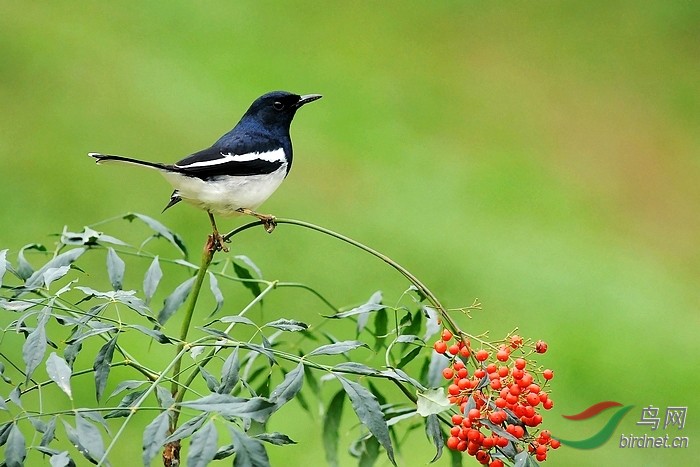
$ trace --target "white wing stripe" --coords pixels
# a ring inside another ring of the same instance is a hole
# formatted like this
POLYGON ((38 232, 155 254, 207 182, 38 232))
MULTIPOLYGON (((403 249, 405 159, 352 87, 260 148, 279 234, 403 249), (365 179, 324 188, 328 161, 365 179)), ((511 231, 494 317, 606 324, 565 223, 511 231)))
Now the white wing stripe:
POLYGON ((286 160, 284 150, 280 148, 272 151, 247 153, 243 154, 221 153, 221 158, 208 161, 196 162, 185 165, 178 165, 175 167, 184 168, 206 167, 226 164, 232 162, 247 162, 256 160, 260 160, 273 163, 276 162, 285 162, 286 160))

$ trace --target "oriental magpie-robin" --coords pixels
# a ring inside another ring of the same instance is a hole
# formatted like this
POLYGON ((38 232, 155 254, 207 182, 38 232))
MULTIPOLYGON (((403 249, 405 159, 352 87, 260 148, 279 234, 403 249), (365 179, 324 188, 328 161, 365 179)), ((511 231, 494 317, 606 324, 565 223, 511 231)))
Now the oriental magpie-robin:
POLYGON ((254 211, 276 190, 290 171, 292 163, 292 145, 290 137, 290 125, 297 110, 302 106, 323 97, 317 94, 301 95, 275 90, 256 99, 235 127, 216 141, 211 147, 192 154, 173 164, 155 163, 121 156, 89 153, 99 163, 114 161, 134 164, 159 170, 174 188, 169 202, 164 210, 184 200, 207 211, 213 228, 214 249, 224 249, 221 236, 218 232, 213 214, 233 215, 238 213, 256 216, 262 221, 267 231, 271 232, 275 226, 275 216, 260 214, 254 211))

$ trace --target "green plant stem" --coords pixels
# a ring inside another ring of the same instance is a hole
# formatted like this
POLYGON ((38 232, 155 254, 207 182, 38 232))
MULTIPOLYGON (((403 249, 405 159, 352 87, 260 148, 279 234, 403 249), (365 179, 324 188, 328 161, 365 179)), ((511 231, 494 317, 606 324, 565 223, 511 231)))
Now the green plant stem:
MULTIPOLYGON (((442 305, 433 292, 414 275, 404 267, 389 257, 351 238, 331 230, 308 222, 292 219, 278 218, 276 220, 277 224, 285 224, 294 225, 316 231, 343 241, 372 255, 383 261, 406 277, 418 290, 422 294, 428 299, 432 306, 436 308, 446 326, 456 333, 467 336, 456 324, 448 313, 446 308, 442 305)), ((262 221, 255 221, 239 227, 224 236, 224 240, 228 240, 239 233, 262 224, 262 221)))
MULTIPOLYGON (((177 358, 173 367, 173 375, 171 388, 171 392, 174 398, 181 397, 178 393, 182 392, 179 383, 183 351, 186 345, 188 345, 186 341, 199 294, 208 269, 212 261, 215 251, 208 240, 203 250, 201 264, 199 269, 192 289, 189 298, 182 322, 178 345, 176 350, 177 358)), ((173 431, 177 426, 179 411, 175 411, 171 423, 173 431)))

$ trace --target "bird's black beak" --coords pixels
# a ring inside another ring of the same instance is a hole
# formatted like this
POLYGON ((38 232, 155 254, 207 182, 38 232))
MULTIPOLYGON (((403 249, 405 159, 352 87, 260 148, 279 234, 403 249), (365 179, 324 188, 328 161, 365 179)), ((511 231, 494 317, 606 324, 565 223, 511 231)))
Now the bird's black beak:
POLYGON ((301 95, 299 101, 294 106, 298 108, 306 104, 314 101, 319 99, 323 96, 319 94, 310 94, 306 95, 301 95))

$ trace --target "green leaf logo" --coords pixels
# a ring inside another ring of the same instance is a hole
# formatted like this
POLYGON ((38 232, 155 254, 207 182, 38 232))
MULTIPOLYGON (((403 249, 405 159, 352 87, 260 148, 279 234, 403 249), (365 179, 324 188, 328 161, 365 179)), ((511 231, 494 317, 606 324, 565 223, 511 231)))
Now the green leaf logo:
POLYGON ((614 407, 621 407, 610 418, 600 431, 587 439, 581 440, 568 440, 557 438, 562 444, 578 449, 593 449, 601 446, 607 442, 611 437, 624 416, 635 406, 631 405, 625 406, 617 402, 609 401, 606 401, 595 404, 576 415, 563 415, 566 419, 577 421, 587 420, 596 416, 607 409, 614 407))

